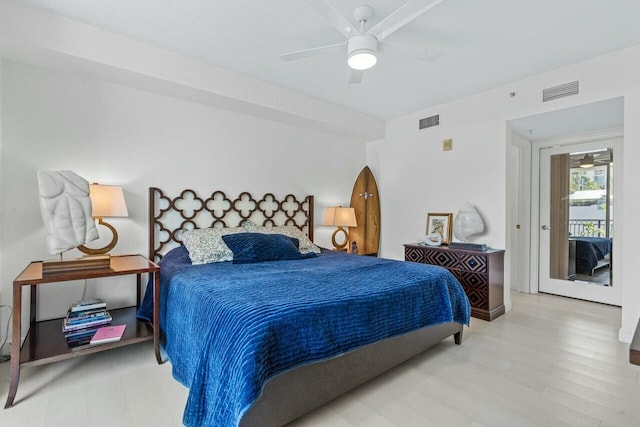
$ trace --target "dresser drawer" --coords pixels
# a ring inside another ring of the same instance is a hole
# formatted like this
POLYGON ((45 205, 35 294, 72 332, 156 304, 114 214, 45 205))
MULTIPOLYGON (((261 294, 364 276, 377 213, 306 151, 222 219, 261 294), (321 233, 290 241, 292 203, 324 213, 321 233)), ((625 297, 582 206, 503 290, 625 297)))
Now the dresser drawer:
POLYGON ((484 274, 462 270, 453 270, 455 276, 465 288, 487 288, 488 284, 488 277, 484 274))
POLYGON ((486 275, 472 272, 457 270, 453 270, 452 272, 462 286, 472 306, 479 309, 489 309, 489 296, 488 279, 486 275))
POLYGON ((420 263, 427 263, 425 259, 425 252, 422 250, 418 248, 405 247, 405 260, 408 261, 420 263))
POLYGON ((487 271, 487 258, 484 256, 457 253, 457 263, 455 268, 462 270, 484 273, 488 272, 487 271))
POLYGON ((425 262, 429 264, 441 266, 446 268, 451 269, 457 268, 459 261, 457 254, 452 252, 436 250, 430 249, 432 250, 426 249, 428 250, 423 251, 425 262))
POLYGON ((425 261, 430 264, 442 266, 447 268, 471 271, 483 273, 487 273, 487 261, 486 257, 478 255, 459 253, 450 251, 429 250, 425 251, 421 251, 425 261))

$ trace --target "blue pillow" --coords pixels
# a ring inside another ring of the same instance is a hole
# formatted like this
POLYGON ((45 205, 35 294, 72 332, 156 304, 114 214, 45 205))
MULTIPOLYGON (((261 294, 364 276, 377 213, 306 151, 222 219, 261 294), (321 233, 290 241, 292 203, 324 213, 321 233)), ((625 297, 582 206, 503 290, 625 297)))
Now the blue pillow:
POLYGON ((231 250, 234 254, 233 259, 234 264, 252 263, 265 261, 286 260, 296 260, 306 258, 314 257, 316 253, 305 254, 301 254, 298 248, 299 240, 280 234, 248 233, 238 233, 221 236, 225 243, 231 250))

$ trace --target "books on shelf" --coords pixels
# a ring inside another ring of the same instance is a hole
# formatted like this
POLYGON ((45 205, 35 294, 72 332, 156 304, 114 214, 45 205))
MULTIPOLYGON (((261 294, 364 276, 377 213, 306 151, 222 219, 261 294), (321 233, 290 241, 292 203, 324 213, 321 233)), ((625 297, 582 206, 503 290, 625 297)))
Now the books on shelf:
POLYGON ((71 340, 67 339, 68 345, 72 351, 77 351, 111 342, 121 341, 126 325, 114 325, 112 326, 107 326, 95 329, 92 330, 89 336, 71 340))
POLYGON ((93 319, 95 320, 96 318, 105 317, 108 313, 103 307, 102 309, 90 310, 83 312, 69 312, 66 317, 69 323, 81 323, 93 319))
POLYGON ((106 302, 102 299, 96 298, 87 300, 79 301, 72 304, 69 310, 71 312, 81 312, 90 310, 95 309, 106 308, 106 302))
POLYGON ((96 298, 75 302, 70 306, 66 316, 62 322, 62 331, 67 341, 68 346, 73 350, 77 350, 85 346, 89 346, 94 335, 101 327, 108 326, 112 321, 112 317, 106 309, 106 302, 102 299, 96 298))
POLYGON ((69 335, 65 334, 68 347, 74 349, 77 347, 88 345, 95 332, 97 329, 97 327, 75 333, 69 335))
POLYGON ((63 319, 63 332, 68 332, 86 329, 94 327, 100 326, 111 323, 112 319, 111 315, 107 312, 106 315, 99 318, 93 319, 89 319, 86 321, 79 323, 68 323, 68 319, 63 319))
POLYGON ((126 328, 126 325, 122 324, 123 325, 114 325, 102 327, 98 329, 90 340, 90 344, 99 344, 118 341, 121 339, 126 328))
POLYGON ((90 341, 98 327, 94 327, 96 328, 91 328, 79 331, 75 331, 65 335, 68 343, 80 341, 90 341))

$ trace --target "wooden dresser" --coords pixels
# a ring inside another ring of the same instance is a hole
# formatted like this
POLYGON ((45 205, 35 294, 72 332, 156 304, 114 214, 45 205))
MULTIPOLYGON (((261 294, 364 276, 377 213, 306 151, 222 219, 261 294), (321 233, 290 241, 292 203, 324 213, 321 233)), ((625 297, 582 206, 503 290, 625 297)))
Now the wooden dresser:
POLYGON ((491 321, 505 313, 504 300, 504 250, 490 249, 486 251, 478 251, 458 249, 451 249, 447 246, 440 246, 436 247, 413 244, 405 244, 405 260, 415 262, 440 266, 448 269, 461 283, 468 297, 472 307, 471 316, 481 319, 491 321))

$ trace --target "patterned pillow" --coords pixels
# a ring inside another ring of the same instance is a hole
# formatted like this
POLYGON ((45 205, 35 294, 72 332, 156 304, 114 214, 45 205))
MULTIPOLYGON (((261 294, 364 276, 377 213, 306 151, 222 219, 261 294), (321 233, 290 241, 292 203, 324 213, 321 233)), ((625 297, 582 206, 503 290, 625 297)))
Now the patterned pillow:
POLYGON ((315 257, 315 253, 303 255, 298 249, 298 240, 281 234, 261 233, 240 233, 236 234, 221 236, 225 243, 230 247, 233 252, 233 264, 240 264, 268 261, 289 260, 299 260, 304 258, 315 257))
POLYGON ((232 227, 230 228, 211 228, 190 230, 183 233, 183 244, 187 249, 193 265, 227 261, 233 260, 233 253, 225 243, 222 238, 223 235, 242 233, 246 232, 244 228, 240 227, 232 227))
POLYGON ((321 253, 321 249, 312 242, 305 233, 295 226, 261 226, 257 225, 250 221, 245 221, 243 225, 244 228, 247 232, 273 234, 282 234, 299 240, 299 249, 302 254, 314 253, 318 254, 321 253))

